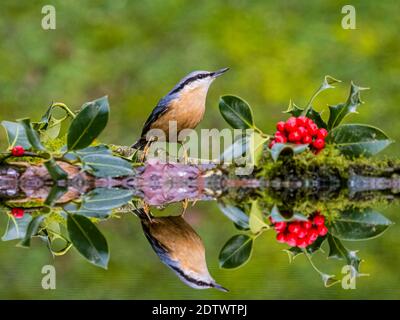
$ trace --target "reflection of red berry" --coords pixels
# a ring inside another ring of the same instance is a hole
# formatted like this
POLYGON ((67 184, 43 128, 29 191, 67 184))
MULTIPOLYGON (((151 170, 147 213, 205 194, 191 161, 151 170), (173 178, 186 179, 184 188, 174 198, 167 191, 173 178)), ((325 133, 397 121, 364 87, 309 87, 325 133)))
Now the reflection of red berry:
POLYGON ((324 140, 320 138, 317 138, 313 143, 313 147, 318 150, 322 149, 323 147, 324 149, 325 144, 324 140))
POLYGON ((320 128, 317 133, 317 136, 322 139, 325 139, 328 135, 328 131, 324 128, 320 128))
POLYGON ((24 209, 20 208, 12 208, 11 210, 11 214, 17 219, 19 219, 23 217, 24 215, 24 209))
POLYGON ((283 222, 281 221, 277 222, 270 217, 270 220, 275 229, 277 233, 276 237, 277 241, 282 243, 286 243, 290 246, 294 247, 305 248, 315 242, 319 236, 323 237, 328 233, 328 229, 325 225, 325 218, 317 211, 306 221, 297 221, 283 222))
POLYGON ((285 122, 283 121, 279 121, 276 126, 277 130, 281 132, 284 132, 285 130, 285 122))
POLYGON ((11 151, 12 156, 16 157, 20 157, 24 155, 25 151, 23 147, 18 145, 18 146, 13 147, 11 151))

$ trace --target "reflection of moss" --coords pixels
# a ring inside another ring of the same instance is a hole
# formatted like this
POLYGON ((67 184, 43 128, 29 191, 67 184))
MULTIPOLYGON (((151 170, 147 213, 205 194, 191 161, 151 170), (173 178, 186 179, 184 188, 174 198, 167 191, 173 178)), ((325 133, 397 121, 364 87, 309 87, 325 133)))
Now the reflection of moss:
POLYGON ((53 152, 60 152, 61 149, 65 146, 66 142, 66 137, 62 137, 64 138, 51 139, 47 139, 43 144, 48 151, 53 152))

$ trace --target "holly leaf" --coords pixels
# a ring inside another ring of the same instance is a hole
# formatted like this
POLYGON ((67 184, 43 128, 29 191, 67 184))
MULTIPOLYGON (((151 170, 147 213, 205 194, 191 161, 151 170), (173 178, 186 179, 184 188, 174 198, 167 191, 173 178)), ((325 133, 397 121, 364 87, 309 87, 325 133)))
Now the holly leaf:
POLYGON ((300 221, 308 221, 308 218, 302 214, 301 213, 297 213, 290 210, 280 210, 277 205, 274 205, 271 211, 270 215, 273 220, 277 222, 281 222, 300 221))
POLYGON ((256 234, 265 229, 270 227, 265 223, 264 219, 263 214, 260 208, 257 200, 253 200, 255 201, 252 201, 251 208, 249 216, 249 226, 252 233, 256 234))
POLYGON ((353 209, 342 212, 340 216, 336 218, 329 228, 331 234, 336 237, 343 240, 365 240, 375 238, 383 234, 383 233, 394 223, 380 213, 372 209, 361 210, 359 209, 353 209))
POLYGON ((311 107, 307 110, 306 117, 310 118, 311 119, 316 123, 319 128, 327 128, 327 125, 323 120, 321 116, 321 113, 318 112, 311 107))
POLYGON ((4 128, 6 132, 7 136, 8 144, 10 149, 18 145, 23 147, 23 148, 27 150, 31 148, 31 144, 29 142, 25 131, 22 125, 19 123, 7 121, 2 121, 1 124, 4 128))
POLYGON ((41 224, 45 218, 47 216, 45 215, 40 215, 38 216, 37 216, 31 220, 27 228, 25 235, 23 239, 18 245, 22 247, 29 247, 30 245, 31 238, 36 235, 39 229, 41 224))
POLYGON ((339 125, 342 120, 348 115, 352 113, 357 113, 357 108, 362 102, 360 95, 362 91, 370 88, 366 88, 360 87, 351 82, 350 92, 347 101, 334 106, 329 106, 330 115, 328 122, 328 130, 332 129, 339 125))
POLYGON ((131 163, 121 158, 110 155, 104 154, 88 154, 81 158, 83 165, 83 169, 96 176, 97 177, 115 177, 128 176, 133 174, 133 171, 131 163))
POLYGON ((99 135, 107 125, 109 114, 109 105, 107 96, 87 103, 83 105, 81 110, 72 122, 67 135, 67 142, 68 150, 79 150, 88 147, 99 135))
POLYGON ((341 260, 345 260, 347 264, 348 265, 354 268, 355 272, 359 273, 359 266, 361 262, 361 260, 357 255, 357 251, 351 251, 346 248, 339 239, 334 236, 330 234, 328 234, 328 238, 329 250, 328 258, 341 260))
POLYGON ((226 206, 220 203, 219 206, 220 209, 223 213, 226 216, 237 225, 244 229, 249 229, 249 216, 240 209, 237 207, 229 205, 226 206))
POLYGON ((239 267, 245 264, 249 259, 251 255, 252 250, 253 240, 250 236, 242 234, 238 234, 240 235, 236 235, 229 239, 222 249, 219 256, 219 264, 221 268, 231 269, 239 267))
POLYGON ((371 156, 377 154, 388 146, 394 142, 382 131, 375 127, 363 124, 343 124, 331 130, 328 136, 328 141, 332 143, 344 154, 352 157, 367 156, 371 156))
POLYGON ((307 150, 308 146, 308 144, 296 144, 284 143, 286 144, 281 143, 277 143, 273 145, 274 146, 270 149, 271 156, 274 161, 276 161, 282 156, 291 156, 295 154, 298 154, 307 150))
POLYGON ((133 192, 127 189, 107 188, 97 188, 83 196, 82 204, 81 209, 92 211, 97 210, 108 210, 120 207, 128 202, 133 196, 133 192))
POLYGON ((236 129, 243 129, 254 128, 253 115, 252 110, 247 102, 240 98, 236 96, 230 95, 225 95, 220 98, 219 106, 220 112, 229 125, 236 129))
POLYGON ((22 217, 17 219, 10 215, 7 224, 6 230, 3 236, 2 237, 2 241, 8 241, 18 239, 23 239, 25 236, 29 225, 33 217, 29 214, 24 214, 24 216, 22 217))
MULTIPOLYGON (((311 245, 310 245, 305 248, 306 252, 311 255, 320 250, 321 250, 321 247, 324 242, 326 238, 326 236, 321 237, 320 235, 311 245)), ((289 262, 291 262, 299 255, 304 254, 303 249, 302 249, 298 247, 292 247, 288 249, 283 250, 288 254, 289 258, 289 262)))
POLYGON ((291 100, 290 99, 289 105, 286 111, 285 111, 282 113, 287 113, 293 115, 291 116, 297 117, 301 115, 303 112, 305 110, 299 107, 291 100))

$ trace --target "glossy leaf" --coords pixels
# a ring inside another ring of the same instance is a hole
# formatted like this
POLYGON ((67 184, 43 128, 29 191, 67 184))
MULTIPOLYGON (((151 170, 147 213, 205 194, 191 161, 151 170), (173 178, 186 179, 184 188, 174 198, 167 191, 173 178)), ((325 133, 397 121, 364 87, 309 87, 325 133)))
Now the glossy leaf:
POLYGON ((361 91, 369 88, 364 88, 357 86, 352 82, 351 84, 350 93, 348 98, 346 102, 333 106, 329 106, 330 115, 328 122, 328 129, 330 130, 334 128, 339 125, 342 120, 348 115, 352 113, 357 113, 357 108, 362 102, 360 96, 361 91))
POLYGON ((107 269, 109 258, 109 251, 107 242, 103 235, 89 219, 83 216, 69 214, 67 220, 67 227, 70 240, 80 254, 93 264, 101 267, 107 269))
MULTIPOLYGON (((306 252, 311 255, 320 250, 322 245, 324 242, 326 238, 327 237, 322 237, 320 236, 310 245, 305 248, 306 252)), ((288 253, 290 262, 299 255, 304 253, 302 248, 297 247, 291 247, 291 248, 287 250, 283 250, 286 251, 288 253)))
POLYGON ((240 136, 236 138, 233 144, 226 148, 220 157, 220 160, 227 162, 233 162, 235 158, 236 159, 241 157, 248 152, 250 144, 250 140, 251 140, 249 135, 243 135, 245 136, 240 136))
POLYGON ((294 103, 290 99, 289 105, 287 110, 282 113, 287 113, 293 115, 291 116, 297 117, 301 115, 303 113, 304 109, 299 107, 294 103))
POLYGON ((332 224, 329 227, 331 234, 336 237, 343 240, 364 240, 374 238, 385 232, 392 222, 380 213, 371 209, 361 210, 354 209, 342 212, 340 216, 336 218, 332 224))
POLYGON ((79 150, 87 147, 96 139, 106 126, 109 115, 109 106, 107 97, 104 97, 85 104, 82 109, 72 122, 68 132, 67 141, 68 150, 79 150))
POLYGON ((333 129, 329 134, 328 141, 335 144, 336 147, 345 155, 357 157, 362 155, 369 156, 377 154, 393 142, 383 131, 375 127, 363 124, 344 124, 333 129))
POLYGON ((62 208, 67 212, 73 214, 77 214, 85 216, 90 218, 105 219, 109 218, 111 214, 111 209, 105 209, 89 210, 84 208, 80 208, 77 204, 74 203, 70 203, 66 205, 62 208))
POLYGON ((307 150, 308 146, 307 144, 297 144, 299 145, 286 143, 287 144, 280 143, 276 143, 270 150, 271 156, 274 161, 278 160, 280 156, 290 156, 296 154, 298 154, 307 150))
POLYGON ((21 124, 25 131, 27 138, 33 149, 37 151, 46 151, 40 140, 40 139, 39 135, 37 131, 33 129, 31 123, 29 119, 23 119, 18 121, 21 124))
POLYGON ((107 210, 120 207, 128 202, 133 196, 133 191, 125 189, 109 188, 97 188, 83 196, 82 207, 81 209, 84 209, 92 211, 99 210, 107 210))
POLYGON ((357 251, 350 251, 346 248, 344 246, 339 239, 335 237, 330 234, 328 234, 328 238, 329 250, 328 258, 343 260, 345 260, 347 265, 352 266, 357 273, 359 272, 359 267, 361 260, 357 255, 357 251))
POLYGON ((323 120, 321 116, 321 113, 317 112, 316 110, 311 107, 310 107, 306 114, 306 118, 307 117, 311 119, 316 123, 319 128, 327 128, 327 125, 323 120))
POLYGON ((330 287, 341 281, 334 275, 330 275, 322 273, 321 276, 325 287, 330 287))
POLYGON ((63 180, 67 179, 68 178, 68 174, 60 167, 54 159, 50 159, 49 161, 44 162, 44 164, 50 175, 54 181, 63 180))
POLYGON ((301 213, 297 213, 290 210, 280 210, 277 205, 274 205, 271 211, 270 215, 273 220, 277 222, 301 221, 308 221, 308 218, 302 214, 301 213))
POLYGON ((132 175, 134 172, 131 163, 121 158, 109 155, 101 154, 90 154, 82 157, 83 168, 90 173, 98 177, 116 177, 132 175))
POLYGON ((2 241, 6 241, 18 239, 22 239, 26 236, 27 229, 32 219, 31 215, 29 214, 24 214, 24 216, 20 218, 17 219, 10 215, 7 224, 6 230, 3 236, 2 237, 2 241))
POLYGON ((236 129, 246 129, 254 127, 253 116, 252 111, 248 103, 238 97, 230 95, 220 97, 219 108, 221 113, 223 117, 227 122, 231 126, 236 129))
POLYGON ((219 256, 219 263, 220 267, 228 269, 236 268, 246 263, 249 259, 251 255, 252 250, 253 240, 250 236, 242 234, 238 234, 240 235, 236 235, 229 239, 222 249, 219 256))
POLYGON ((240 209, 236 207, 229 205, 226 206, 222 204, 218 204, 220 209, 224 214, 226 216, 232 221, 236 224, 240 226, 241 228, 248 229, 249 227, 249 216, 240 209))
POLYGON ((250 149, 250 153, 252 162, 255 166, 257 166, 262 158, 263 153, 265 144, 268 140, 269 139, 256 132, 255 131, 251 137, 250 149))
POLYGON ((261 210, 257 201, 256 200, 252 202, 251 208, 249 216, 249 226, 252 233, 256 234, 260 232, 262 230, 269 227, 268 226, 264 220, 263 214, 261 210))
POLYGON ((49 193, 44 203, 46 205, 50 207, 54 206, 59 199, 60 198, 68 191, 68 188, 64 186, 59 186, 56 184, 54 184, 51 188, 49 193))
POLYGON ((29 247, 30 245, 31 238, 36 235, 39 229, 41 224, 45 218, 47 216, 45 215, 39 215, 37 216, 31 220, 27 228, 27 230, 23 239, 19 244, 19 246, 24 247, 29 247))
POLYGON ((78 160, 78 158, 83 158, 84 156, 96 154, 98 155, 102 154, 103 155, 112 155, 112 151, 105 145, 101 144, 96 146, 92 146, 82 149, 71 152, 66 153, 64 156, 65 159, 72 161, 78 160))
POLYGON ((13 148, 13 147, 18 145, 23 147, 23 148, 27 150, 31 148, 31 144, 29 142, 27 137, 23 126, 19 123, 7 121, 2 121, 1 123, 4 128, 5 128, 7 135, 8 142, 9 148, 13 148))
POLYGON ((321 85, 318 89, 313 95, 307 105, 307 109, 311 106, 316 97, 321 93, 326 90, 334 88, 333 84, 339 83, 342 81, 337 79, 336 79, 328 75, 326 75, 321 85))

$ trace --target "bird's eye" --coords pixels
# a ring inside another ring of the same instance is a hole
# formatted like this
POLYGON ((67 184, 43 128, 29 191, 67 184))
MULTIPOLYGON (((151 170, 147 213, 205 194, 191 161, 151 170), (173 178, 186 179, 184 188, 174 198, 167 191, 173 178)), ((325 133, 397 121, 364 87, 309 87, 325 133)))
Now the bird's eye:
POLYGON ((200 79, 204 78, 206 76, 203 74, 201 74, 197 77, 200 79))

